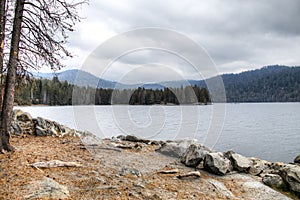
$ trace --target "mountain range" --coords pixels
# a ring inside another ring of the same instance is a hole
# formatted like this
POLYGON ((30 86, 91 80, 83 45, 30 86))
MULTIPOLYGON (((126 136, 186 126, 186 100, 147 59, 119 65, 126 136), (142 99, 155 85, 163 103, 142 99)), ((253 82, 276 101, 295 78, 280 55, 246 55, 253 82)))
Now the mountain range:
MULTIPOLYGON (((280 65, 273 65, 271 66, 266 66, 260 69, 248 71, 237 74, 226 74, 220 75, 224 83, 226 94, 227 102, 281 102, 292 101, 290 102, 300 101, 300 67, 292 67, 280 65)), ((154 83, 140 84, 124 84, 99 78, 87 72, 75 69, 71 70, 67 70, 56 74, 60 81, 66 81, 72 84, 75 84, 79 86, 88 86, 102 88, 109 88, 113 89, 117 86, 118 89, 133 89, 139 87, 143 87, 146 89, 162 89, 165 87, 177 88, 189 85, 196 85, 200 87, 206 87, 206 82, 211 81, 213 82, 214 77, 206 80, 183 80, 154 83), (77 75, 81 79, 76 80, 77 75)), ((51 73, 33 73, 34 77, 41 78, 52 79, 55 75, 51 73)))

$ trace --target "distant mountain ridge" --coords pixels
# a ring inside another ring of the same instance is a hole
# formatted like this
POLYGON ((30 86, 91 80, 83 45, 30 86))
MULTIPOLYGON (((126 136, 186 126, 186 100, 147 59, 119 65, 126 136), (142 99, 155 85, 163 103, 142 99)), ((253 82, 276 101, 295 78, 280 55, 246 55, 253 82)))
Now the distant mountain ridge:
POLYGON ((92 87, 99 86, 97 87, 108 88, 114 88, 117 83, 116 82, 98 78, 94 75, 88 72, 76 69, 70 69, 72 70, 68 70, 54 74, 55 73, 34 73, 33 76, 37 78, 40 78, 51 79, 55 76, 57 76, 60 81, 66 81, 71 84, 75 84, 79 86, 88 87, 88 86, 92 87), (79 75, 80 79, 76 79, 79 75))
MULTIPOLYGON (((300 67, 291 67, 280 65, 271 65, 273 66, 268 66, 258 69, 244 72, 237 74, 225 74, 221 75, 225 86, 227 102, 284 102, 289 101, 296 102, 294 101, 300 102, 300 67)), ((175 88, 184 87, 188 85, 196 85, 200 87, 206 87, 206 81, 214 80, 215 76, 205 81, 203 80, 195 80, 169 81, 157 83, 145 84, 123 84, 103 79, 100 79, 89 73, 84 71, 73 69, 75 70, 68 70, 63 72, 57 73, 58 79, 61 81, 66 81, 72 84, 75 84, 75 80, 78 86, 88 86, 102 88, 109 88, 114 89, 117 84, 118 89, 133 89, 141 86, 147 89, 162 89, 165 87, 171 87, 175 88), (76 80, 76 76, 80 76, 80 79, 76 80)), ((33 75, 36 77, 52 79, 54 75, 50 73, 39 73, 33 75)))

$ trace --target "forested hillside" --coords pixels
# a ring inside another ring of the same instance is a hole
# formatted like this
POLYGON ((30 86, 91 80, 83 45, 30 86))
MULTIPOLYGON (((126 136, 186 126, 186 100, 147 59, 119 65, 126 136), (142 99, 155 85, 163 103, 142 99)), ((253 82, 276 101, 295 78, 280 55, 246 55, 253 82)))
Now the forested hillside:
POLYGON ((197 86, 190 86, 178 88, 150 89, 147 89, 140 87, 136 89, 128 89, 118 90, 98 88, 76 86, 65 81, 63 82, 59 81, 57 77, 55 77, 51 80, 47 79, 38 79, 24 80, 17 85, 16 88, 15 103, 19 105, 44 104, 47 105, 92 105, 90 104, 99 105, 121 104, 140 105, 165 104, 206 104, 211 102, 210 96, 206 88, 201 89, 197 86), (74 97, 82 97, 74 99, 74 97))
MULTIPOLYGON (((238 74, 227 74, 221 75, 225 87, 226 95, 227 102, 300 102, 300 67, 290 67, 277 65, 273 65, 250 71, 243 72, 238 74)), ((201 88, 206 87, 206 81, 202 80, 190 80, 187 82, 191 85, 196 85, 201 88)), ((175 81, 173 82, 167 82, 161 85, 169 85, 175 87, 183 83, 183 81, 175 81)), ((214 83, 213 79, 216 77, 214 77, 208 80, 212 83, 214 83)))
POLYGON ((226 90, 227 102, 300 102, 300 67, 292 67, 280 66, 276 65, 274 66, 268 66, 258 70, 249 71, 238 74, 227 74, 222 76, 226 90))
MULTIPOLYGON (((291 67, 276 65, 271 66, 267 66, 260 69, 253 70, 244 72, 237 74, 227 74, 221 75, 225 87, 226 95, 227 102, 300 102, 300 67, 291 67)), ((199 88, 206 87, 206 81, 202 80, 199 81, 195 80, 191 80, 188 82, 192 85, 196 84, 199 88)), ((214 83, 214 77, 208 80, 212 83, 214 83)))

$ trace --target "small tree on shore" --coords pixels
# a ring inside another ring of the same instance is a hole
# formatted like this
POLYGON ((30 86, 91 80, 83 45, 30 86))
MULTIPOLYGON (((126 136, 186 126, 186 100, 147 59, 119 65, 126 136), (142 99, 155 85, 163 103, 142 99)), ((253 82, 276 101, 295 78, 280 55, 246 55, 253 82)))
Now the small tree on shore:
POLYGON ((11 151, 14 149, 10 144, 10 133, 14 99, 15 85, 17 76, 27 76, 29 68, 38 69, 43 66, 49 67, 53 70, 62 68, 61 58, 72 56, 65 46, 68 32, 73 31, 73 27, 80 19, 77 12, 78 7, 87 1, 85 0, 80 0, 77 2, 65 0, 16 0, 13 4, 15 8, 12 23, 7 25, 12 33, 6 36, 5 26, 8 21, 6 17, 8 12, 6 8, 6 0, 1 0, 0 11, 0 17, 1 21, 0 30, 0 36, 1 48, 0 57, 1 73, 3 76, 4 60, 5 36, 10 39, 8 63, 6 67, 6 72, 5 87, 1 110, 0 137, 0 152, 11 151))

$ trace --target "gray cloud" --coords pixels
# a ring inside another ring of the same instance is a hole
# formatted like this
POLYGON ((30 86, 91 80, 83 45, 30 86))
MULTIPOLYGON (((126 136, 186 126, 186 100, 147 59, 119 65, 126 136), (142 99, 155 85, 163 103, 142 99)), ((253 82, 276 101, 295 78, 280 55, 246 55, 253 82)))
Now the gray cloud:
MULTIPOLYGON (((75 49, 78 54, 77 63, 81 63, 93 49, 111 37, 130 30, 142 27, 158 27, 170 29, 182 33, 204 47, 215 62, 220 72, 235 72, 260 67, 264 65, 275 64, 300 65, 300 25, 299 21, 300 15, 300 1, 296 0, 267 0, 253 1, 231 0, 227 1, 217 0, 195 0, 174 2, 170 0, 162 1, 157 0, 149 1, 127 0, 122 1, 90 0, 90 6, 83 8, 83 15, 87 18, 77 26, 78 30, 70 38, 70 47, 75 49)), ((154 51, 148 51, 143 53, 124 56, 118 63, 123 66, 128 65, 139 65, 156 62, 170 65, 183 64, 171 55, 162 54, 154 51)), ((165 42, 165 48, 180 47, 179 51, 183 51, 191 56, 196 57, 200 55, 193 55, 193 49, 186 47, 184 42, 164 35, 152 35, 151 40, 155 39, 159 43, 165 42)), ((127 38, 113 45, 100 55, 96 55, 101 59, 109 58, 116 50, 135 43, 143 43, 147 38, 136 38, 132 40, 127 38)), ((191 70, 186 70, 184 76, 192 75, 191 70)), ((144 75, 150 74, 148 67, 144 75)), ((110 78, 117 78, 113 74, 110 78)), ((179 65, 177 70, 182 70, 179 65)), ((139 71, 139 76, 143 72, 139 71)))

